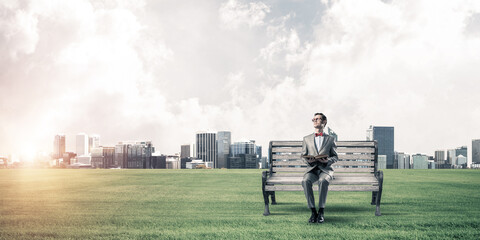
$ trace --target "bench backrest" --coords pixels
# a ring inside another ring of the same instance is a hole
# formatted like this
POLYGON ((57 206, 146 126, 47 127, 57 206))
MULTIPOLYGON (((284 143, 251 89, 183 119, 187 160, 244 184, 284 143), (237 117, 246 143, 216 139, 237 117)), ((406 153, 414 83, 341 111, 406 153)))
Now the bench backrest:
MULTIPOLYGON (((337 148, 338 160, 334 165, 332 165, 336 173, 369 173, 374 174, 377 170, 377 160, 378 156, 377 143, 376 141, 336 141, 337 148)), ((307 164, 301 159, 302 141, 271 141, 269 147, 269 151, 270 173, 277 173, 284 172, 289 174, 296 173, 304 173, 307 164)))

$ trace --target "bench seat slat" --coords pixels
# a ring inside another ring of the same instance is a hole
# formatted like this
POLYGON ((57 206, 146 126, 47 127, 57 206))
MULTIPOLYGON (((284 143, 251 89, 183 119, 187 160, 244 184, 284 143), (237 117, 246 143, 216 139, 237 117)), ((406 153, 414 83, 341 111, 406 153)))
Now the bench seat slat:
MULTIPOLYGON (((372 161, 338 161, 331 166, 374 166, 374 162, 372 161)), ((273 166, 306 166, 308 165, 302 161, 304 160, 298 160, 294 161, 275 161, 273 162, 273 166)))
MULTIPOLYGON (((374 172, 374 168, 334 168, 334 171, 335 173, 340 172, 374 172)), ((273 167, 273 171, 276 172, 305 172, 305 169, 307 168, 285 168, 273 167)))
MULTIPOLYGON (((375 175, 372 173, 366 173, 362 172, 358 173, 351 173, 339 172, 341 173, 335 172, 334 175, 334 177, 370 177, 375 175)), ((290 173, 280 172, 278 173, 273 173, 271 177, 303 177, 304 175, 304 173, 290 173)))
MULTIPOLYGON (((365 185, 330 185, 329 187, 329 191, 379 191, 379 186, 365 185)), ((276 185, 270 186, 268 185, 264 187, 266 191, 303 191, 303 187, 300 185, 276 185)), ((313 188, 314 191, 318 191, 318 185, 314 185, 313 188)))
MULTIPOLYGON (((372 176, 368 177, 344 177, 336 176, 335 178, 330 181, 330 185, 343 185, 341 184, 350 185, 355 185, 378 184, 378 182, 376 178, 372 176)), ((302 182, 303 177, 272 177, 267 180, 267 184, 301 184, 302 182)), ((316 184, 318 183, 314 183, 314 185, 316 184)))

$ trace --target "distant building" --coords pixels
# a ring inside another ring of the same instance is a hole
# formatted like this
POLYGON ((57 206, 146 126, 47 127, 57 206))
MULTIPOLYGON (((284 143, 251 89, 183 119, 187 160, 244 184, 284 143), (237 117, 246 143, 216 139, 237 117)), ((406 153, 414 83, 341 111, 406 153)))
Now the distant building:
POLYGON ((89 153, 91 153, 91 149, 93 148, 97 148, 100 147, 100 136, 98 135, 90 135, 88 138, 88 145, 89 153))
POLYGON ((80 164, 91 165, 91 156, 87 155, 78 156, 77 154, 77 163, 80 164))
POLYGON ((457 168, 467 168, 467 158, 465 156, 461 155, 460 155, 456 157, 456 162, 457 160, 456 164, 457 168))
POLYGON ((459 165, 458 162, 458 157, 461 156, 465 157, 465 163, 462 162, 463 168, 466 168, 466 166, 468 159, 468 150, 467 146, 462 146, 455 149, 455 155, 457 158, 456 160, 457 164, 455 165, 459 165))
POLYGON ((73 159, 75 159, 76 155, 75 153, 71 152, 67 152, 63 154, 62 159, 63 157, 63 162, 65 165, 69 165, 73 163, 72 160, 73 159))
POLYGON ((180 161, 180 168, 182 169, 186 169, 186 167, 187 163, 192 161, 192 158, 188 157, 189 158, 181 158, 180 161))
POLYGON ((89 154, 88 144, 89 140, 88 139, 88 135, 84 133, 78 133, 76 137, 76 152, 77 156, 85 156, 89 154))
POLYGON ((154 169, 166 169, 166 156, 162 155, 160 156, 153 156, 151 157, 152 161, 151 168, 154 169))
POLYGON ((65 149, 66 143, 65 135, 61 134, 57 135, 56 135, 54 139, 54 147, 53 158, 56 159, 63 158, 63 154, 65 153, 65 149))
POLYGON ((473 140, 472 141, 472 163, 480 163, 480 139, 475 139, 473 140))
POLYGON ((437 165, 441 165, 445 164, 446 159, 445 158, 445 151, 443 150, 436 150, 435 153, 435 163, 436 161, 437 165))
POLYGON ((235 157, 241 154, 255 154, 255 149, 256 151, 255 145, 255 141, 251 140, 249 141, 236 142, 231 145, 231 154, 229 154, 233 157, 235 157))
POLYGON ((140 141, 138 142, 121 142, 115 146, 115 150, 114 165, 123 168, 132 168, 141 169, 152 168, 152 155, 154 152, 154 148, 151 141, 140 141))
POLYGON ((190 150, 190 145, 188 144, 186 145, 181 145, 181 149, 180 158, 189 158, 191 157, 190 150))
POLYGON ((268 161, 267 157, 262 157, 261 159, 261 163, 260 168, 265 169, 266 169, 270 166, 268 166, 268 161))
POLYGON ((113 168, 117 167, 114 163, 115 148, 113 147, 97 147, 95 148, 91 148, 91 164, 93 168, 113 168))
POLYGON ((436 165, 434 160, 428 160, 428 169, 436 169, 436 165))
POLYGON ((214 167, 217 168, 227 168, 227 163, 228 157, 230 154, 231 136, 231 132, 227 131, 219 131, 217 134, 217 166, 214 167))
POLYGON ((192 159, 192 161, 191 162, 187 162, 186 165, 186 169, 195 169, 198 167, 196 166, 201 166, 201 165, 205 166, 205 162, 203 160, 199 159, 192 159))
POLYGON ((377 165, 378 167, 376 168, 381 169, 386 169, 387 165, 387 156, 385 155, 378 155, 378 161, 377 165))
POLYGON ((166 156, 166 169, 180 169, 180 160, 178 155, 169 155, 171 156, 166 156))
POLYGON ((245 158, 242 158, 238 156, 239 157, 228 157, 227 168, 232 169, 244 169, 245 167, 245 158))
POLYGON ((447 152, 447 156, 446 163, 452 165, 452 166, 455 165, 456 158, 455 149, 448 149, 447 152))
POLYGON ((410 167, 410 159, 409 155, 406 154, 402 152, 395 152, 395 161, 397 164, 397 168, 400 169, 409 169, 410 167))
POLYGON ((394 127, 376 126, 371 126, 367 131, 367 140, 369 141, 376 140, 378 144, 378 155, 387 155, 387 168, 390 169, 394 168, 394 127))
POLYGON ((202 159, 205 163, 209 162, 213 163, 214 166, 217 161, 217 148, 216 133, 197 133, 196 136, 196 155, 198 159, 202 159))
POLYGON ((413 169, 428 169, 428 156, 421 154, 414 154, 416 155, 412 155, 413 163, 413 169))

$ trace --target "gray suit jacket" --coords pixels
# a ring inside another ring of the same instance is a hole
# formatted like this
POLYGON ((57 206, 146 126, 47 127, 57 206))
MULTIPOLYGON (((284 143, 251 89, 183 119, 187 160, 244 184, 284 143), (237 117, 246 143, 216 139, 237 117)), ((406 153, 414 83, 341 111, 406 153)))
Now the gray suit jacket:
POLYGON ((338 156, 336 150, 336 146, 334 137, 327 135, 329 134, 324 134, 324 139, 320 150, 317 149, 314 138, 316 137, 312 134, 305 136, 303 140, 302 147, 302 156, 309 155, 321 155, 325 154, 329 156, 328 158, 328 162, 325 167, 321 164, 309 164, 306 160, 302 158, 307 165, 306 174, 314 169, 316 165, 322 171, 333 177, 334 169, 330 166, 338 160, 338 156))

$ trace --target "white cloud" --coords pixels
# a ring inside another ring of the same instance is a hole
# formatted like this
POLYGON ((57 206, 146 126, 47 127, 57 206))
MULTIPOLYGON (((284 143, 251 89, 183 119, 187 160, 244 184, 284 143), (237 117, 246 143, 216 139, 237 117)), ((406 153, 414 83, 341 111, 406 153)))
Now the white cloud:
POLYGON ((364 139, 368 125, 394 125, 396 129, 396 151, 432 153, 435 148, 451 148, 466 144, 480 134, 476 121, 480 113, 476 98, 478 90, 479 34, 472 34, 479 8, 475 2, 438 2, 420 1, 384 3, 380 1, 329 1, 318 25, 300 30, 297 16, 303 13, 290 12, 278 17, 268 15, 278 8, 259 2, 230 1, 226 2, 167 2, 147 1, 137 4, 133 1, 94 2, 32 1, 22 5, 1 6, 8 14, 0 20, 0 31, 2 62, 0 78, 0 152, 18 150, 14 143, 27 137, 49 151, 54 133, 64 132, 68 135, 79 132, 100 133, 104 145, 123 140, 150 139, 161 153, 178 153, 180 144, 193 141, 196 130, 230 130, 234 139, 254 139, 266 149, 269 139, 298 139, 312 131, 310 120, 314 112, 323 111, 329 118, 329 124, 344 140, 364 139), (304 38, 304 32, 312 32, 314 37, 304 38))
POLYGON ((261 2, 254 2, 242 4, 236 0, 230 0, 222 5, 219 10, 220 19, 224 27, 228 29, 228 28, 233 29, 237 28, 244 24, 250 27, 259 26, 264 25, 264 21, 266 14, 270 12, 270 8, 265 4, 261 2))

